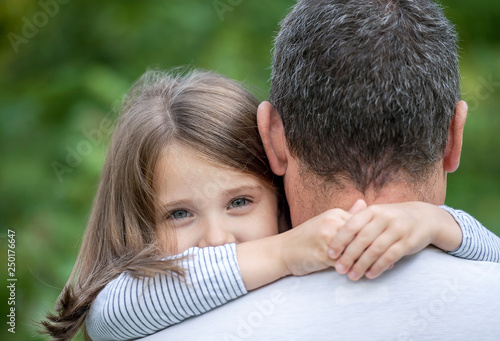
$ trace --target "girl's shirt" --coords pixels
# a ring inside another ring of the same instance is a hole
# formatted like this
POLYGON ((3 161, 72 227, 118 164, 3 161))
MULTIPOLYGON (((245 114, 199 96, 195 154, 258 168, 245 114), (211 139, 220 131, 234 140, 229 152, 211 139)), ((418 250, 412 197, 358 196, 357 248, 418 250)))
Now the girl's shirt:
MULTIPOLYGON (((237 262, 236 243, 221 246, 201 248, 193 247, 172 258, 179 258, 180 265, 186 270, 185 279, 176 275, 165 275, 159 274, 152 278, 133 278, 125 272, 109 283, 100 293, 93 303, 86 320, 87 332, 93 341, 108 340, 128 340, 147 336, 189 318, 209 311, 247 293, 241 275, 237 262)), ((465 212, 442 206, 446 210, 453 216, 462 229, 462 243, 458 249, 447 253, 455 256, 472 260, 490 261, 500 263, 500 238, 488 230, 475 219, 465 212)))

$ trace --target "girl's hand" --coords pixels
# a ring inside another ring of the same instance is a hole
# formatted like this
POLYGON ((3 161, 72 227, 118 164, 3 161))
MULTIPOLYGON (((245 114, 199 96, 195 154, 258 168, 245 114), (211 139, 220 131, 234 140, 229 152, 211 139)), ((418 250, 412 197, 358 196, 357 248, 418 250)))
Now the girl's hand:
POLYGON ((377 277, 404 256, 418 252, 430 244, 448 251, 454 250, 460 245, 462 238, 461 229, 450 214, 437 206, 421 202, 409 202, 396 204, 374 205, 370 206, 353 215, 338 232, 330 245, 329 256, 337 261, 335 267, 337 271, 342 274, 348 273, 348 277, 353 280, 357 280, 364 275, 368 278, 372 279, 377 277))
POLYGON ((302 276, 331 267, 335 265, 335 260, 331 259, 328 253, 329 245, 332 241, 340 228, 344 225, 352 215, 348 212, 341 209, 331 209, 280 235, 281 239, 280 241, 281 257, 287 270, 288 275, 302 276))
POLYGON ((335 265, 335 261, 328 256, 328 247, 339 229, 345 224, 352 214, 341 209, 333 209, 325 212, 284 233, 260 239, 240 243, 236 246, 238 262, 244 284, 247 290, 252 290, 272 282, 282 277, 292 275, 301 276, 325 269, 335 265))

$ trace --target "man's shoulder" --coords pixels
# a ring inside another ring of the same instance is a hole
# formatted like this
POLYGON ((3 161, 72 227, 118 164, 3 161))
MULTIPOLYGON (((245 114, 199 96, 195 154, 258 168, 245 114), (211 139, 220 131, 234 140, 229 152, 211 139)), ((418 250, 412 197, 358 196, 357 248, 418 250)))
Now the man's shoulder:
POLYGON ((500 264, 465 260, 448 255, 434 248, 428 248, 417 254, 406 257, 396 264, 395 268, 383 274, 375 280, 362 280, 354 282, 332 270, 328 270, 301 277, 288 277, 254 291, 214 310, 171 327, 146 339, 150 341, 167 339, 172 340, 254 340, 273 339, 277 340, 330 339, 334 340, 357 339, 409 339, 408 335, 415 339, 428 338, 437 335, 458 340, 477 339, 477 327, 494 337, 481 337, 481 340, 495 340, 500 333, 500 325, 496 320, 500 312, 500 264), (491 313, 484 315, 485 308, 491 313))
MULTIPOLYGON (((282 294, 291 300, 308 305, 313 297, 317 297, 318 303, 323 299, 341 306, 345 305, 362 304, 386 302, 395 307, 399 305, 398 300, 406 301, 407 294, 412 292, 413 298, 432 299, 432 295, 439 295, 445 287, 454 287, 467 288, 470 295, 489 295, 485 292, 481 292, 484 283, 495 283, 500 286, 500 264, 491 262, 473 261, 451 256, 433 247, 429 247, 414 255, 408 256, 399 261, 392 270, 387 271, 375 280, 364 279, 354 282, 350 280, 344 275, 340 275, 333 270, 328 270, 301 277, 287 277, 252 293, 254 298, 274 295, 278 298, 282 294)), ((500 301, 500 292, 490 294, 500 301)))
POLYGON ((459 277, 465 280, 469 279, 475 281, 480 277, 484 278, 489 277, 496 278, 500 276, 500 264, 491 262, 469 260, 452 256, 440 250, 433 247, 429 247, 416 254, 405 257, 395 264, 394 268, 385 272, 378 278, 374 280, 369 280, 365 279, 357 282, 350 281, 346 276, 340 275, 332 269, 313 274, 299 278, 293 277, 286 278, 274 283, 266 288, 287 288, 299 285, 303 286, 312 285, 318 289, 318 283, 328 282, 328 284, 345 285, 355 285, 361 283, 375 287, 379 285, 399 285, 399 283, 403 283, 407 284, 409 280, 425 283, 428 279, 435 278, 446 278, 459 277))

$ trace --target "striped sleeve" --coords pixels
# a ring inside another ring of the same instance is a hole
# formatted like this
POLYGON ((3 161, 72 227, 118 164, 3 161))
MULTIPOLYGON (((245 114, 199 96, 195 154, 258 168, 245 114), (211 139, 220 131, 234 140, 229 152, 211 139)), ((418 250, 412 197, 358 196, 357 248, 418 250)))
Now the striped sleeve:
POLYGON ((237 261, 236 250, 236 243, 221 246, 201 248, 194 247, 173 258, 179 258, 182 266, 186 270, 184 278, 174 275, 167 275, 159 274, 152 278, 135 279, 125 272, 111 282, 102 290, 94 301, 89 311, 86 321, 87 332, 93 341, 112 340, 130 340, 150 335, 193 316, 199 315, 247 293, 241 275, 237 261))
POLYGON ((500 263, 500 238, 486 228, 477 220, 467 213, 461 210, 457 210, 444 205, 439 207, 441 207, 451 214, 459 225, 462 231, 462 244, 455 250, 448 252, 450 254, 457 257, 473 260, 486 261, 500 263))

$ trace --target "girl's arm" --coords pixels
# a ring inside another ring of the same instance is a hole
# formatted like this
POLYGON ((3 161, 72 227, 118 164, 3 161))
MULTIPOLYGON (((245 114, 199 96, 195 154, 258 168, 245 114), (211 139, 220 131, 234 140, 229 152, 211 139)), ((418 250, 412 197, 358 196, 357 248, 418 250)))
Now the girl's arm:
POLYGON ((193 316, 201 314, 247 293, 238 267, 235 244, 227 244, 222 246, 201 248, 193 247, 174 257, 179 258, 180 265, 185 269, 185 278, 175 275, 158 274, 154 277, 138 279, 124 273, 107 285, 93 302, 86 320, 86 329, 92 341, 109 340, 130 340, 150 335, 193 316))
POLYGON ((369 278, 374 278, 378 276, 402 257, 419 251, 431 244, 453 255, 469 259, 500 262, 500 239, 481 225, 478 221, 466 213, 443 206, 437 206, 421 202, 402 203, 370 206, 352 217, 340 230, 330 245, 332 258, 337 259, 336 270, 342 274, 347 273, 351 279, 356 280, 365 275, 369 278))
POLYGON ((282 234, 244 243, 202 248, 192 247, 177 257, 185 271, 185 278, 174 275, 157 274, 154 278, 137 279, 123 273, 105 287, 93 302, 86 320, 86 329, 92 341, 109 340, 127 340, 147 336, 189 318, 206 312, 244 294, 251 290, 291 274, 300 275, 324 269, 335 264, 327 255, 328 242, 351 215, 343 210, 330 210, 289 231, 282 234))
POLYGON ((478 221, 473 217, 464 211, 451 208, 447 206, 439 206, 452 215, 455 220, 460 226, 462 234, 462 238, 460 246, 452 251, 448 251, 448 253, 454 256, 473 260, 488 261, 500 263, 500 238, 496 235, 487 229, 478 221))

